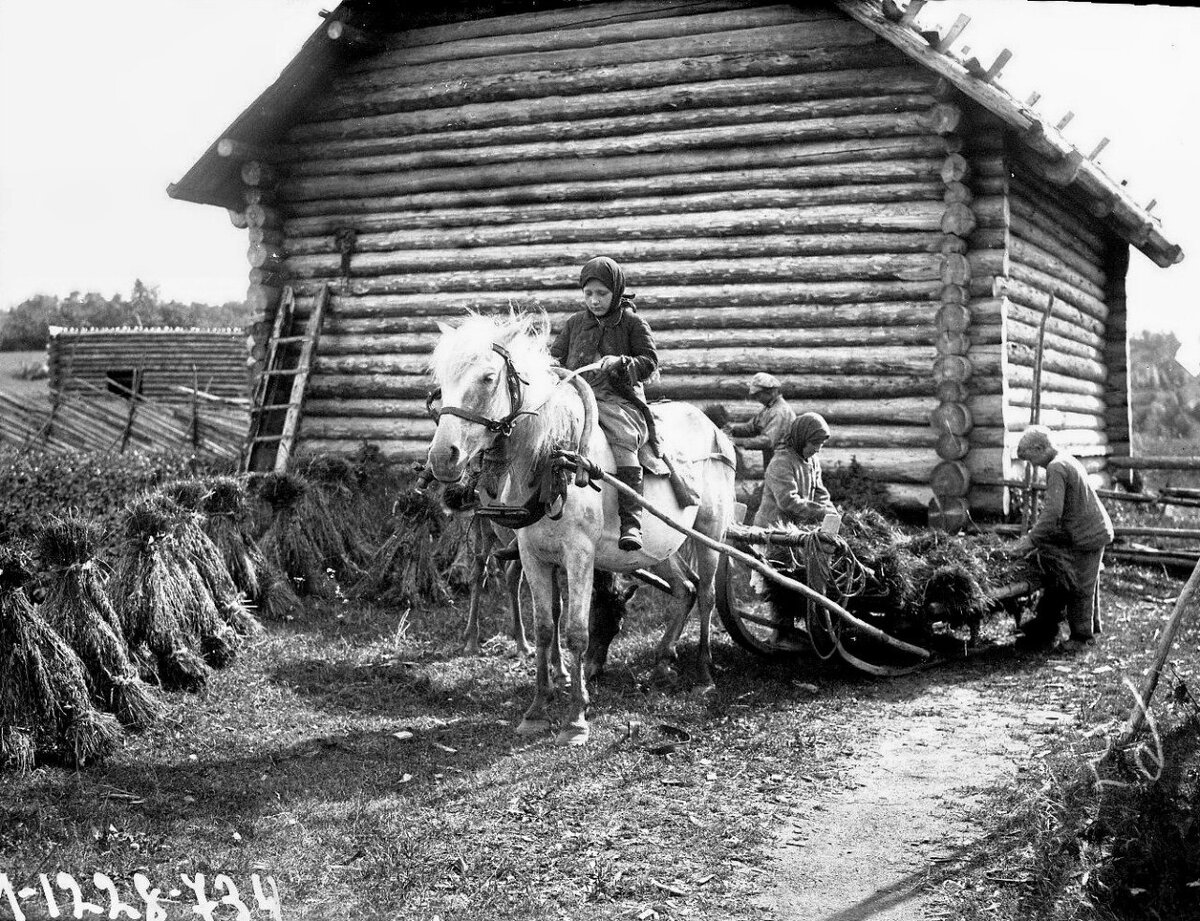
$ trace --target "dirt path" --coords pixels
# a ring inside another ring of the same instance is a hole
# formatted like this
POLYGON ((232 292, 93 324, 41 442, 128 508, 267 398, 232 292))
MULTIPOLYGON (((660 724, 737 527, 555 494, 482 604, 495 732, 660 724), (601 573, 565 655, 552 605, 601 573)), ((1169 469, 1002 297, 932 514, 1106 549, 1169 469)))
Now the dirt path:
POLYGON ((758 902, 776 921, 892 921, 928 917, 929 894, 925 889, 929 872, 953 867, 956 854, 983 834, 964 818, 981 791, 1016 775, 1016 764, 1028 750, 1022 726, 1028 727, 1029 714, 982 683, 927 687, 911 698, 883 705, 877 717, 883 729, 847 766, 843 791, 812 805, 810 814, 785 830, 776 857, 775 887, 758 902))

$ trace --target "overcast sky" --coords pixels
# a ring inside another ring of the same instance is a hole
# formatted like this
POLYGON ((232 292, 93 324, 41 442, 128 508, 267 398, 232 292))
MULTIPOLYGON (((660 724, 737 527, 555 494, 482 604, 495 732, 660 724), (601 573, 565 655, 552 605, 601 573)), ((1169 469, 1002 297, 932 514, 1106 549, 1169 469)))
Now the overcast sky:
MULTIPOLYGON (((38 292, 64 295, 74 290, 128 293, 136 276, 159 286, 166 298, 215 302, 242 299, 246 288, 245 234, 232 227, 223 209, 171 201, 164 192, 279 72, 336 0, 45 0, 0 0, 0 310, 38 292)), ((1155 197, 1165 232, 1190 254, 1182 264, 1163 271, 1135 252, 1129 277, 1132 327, 1175 330, 1182 339, 1200 340, 1194 295, 1200 282, 1200 184, 1196 180, 1196 120, 1200 111, 1200 9, 1018 0, 934 0, 921 12, 919 23, 948 25, 963 10, 974 20, 959 41, 988 64, 1003 47, 1015 53, 999 81, 1024 100, 1034 88, 1042 94, 1039 110, 1055 120, 1068 110, 1076 112, 1067 136, 1089 153, 1102 137, 1112 138, 1098 162, 1144 203, 1155 197)))

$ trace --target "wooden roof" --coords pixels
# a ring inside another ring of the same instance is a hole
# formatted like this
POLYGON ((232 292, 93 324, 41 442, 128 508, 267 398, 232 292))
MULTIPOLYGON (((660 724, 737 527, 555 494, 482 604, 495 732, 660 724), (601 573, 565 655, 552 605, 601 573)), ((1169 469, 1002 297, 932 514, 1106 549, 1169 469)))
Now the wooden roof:
MULTIPOLYGON (((1040 172, 1064 190, 1069 189, 1119 236, 1163 267, 1182 261, 1182 248, 1165 236, 1158 221, 1094 162, 1028 106, 991 81, 993 76, 974 59, 963 61, 948 50, 939 51, 940 34, 918 30, 914 20, 892 0, 826 0, 835 7, 900 50, 911 59, 950 81, 960 92, 1006 123, 1040 172)), ((240 157, 220 155, 219 145, 233 141, 247 150, 261 150, 268 160, 270 145, 282 138, 297 113, 343 63, 361 54, 351 41, 333 41, 330 36, 338 23, 373 31, 397 31, 434 22, 463 21, 512 11, 575 5, 564 0, 499 0, 489 3, 446 3, 426 5, 421 13, 408 10, 398 15, 396 6, 370 0, 344 0, 306 41, 278 78, 220 136, 179 182, 167 186, 170 197, 242 211, 240 157)))

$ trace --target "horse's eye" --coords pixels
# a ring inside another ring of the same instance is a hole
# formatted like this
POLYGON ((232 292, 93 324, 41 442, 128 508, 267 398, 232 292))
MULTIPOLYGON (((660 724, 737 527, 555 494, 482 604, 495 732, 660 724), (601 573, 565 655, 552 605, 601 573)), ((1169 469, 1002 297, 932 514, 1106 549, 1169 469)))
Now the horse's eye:
POLYGON ((496 372, 487 372, 482 376, 482 381, 487 384, 491 384, 496 381, 498 376, 496 372))

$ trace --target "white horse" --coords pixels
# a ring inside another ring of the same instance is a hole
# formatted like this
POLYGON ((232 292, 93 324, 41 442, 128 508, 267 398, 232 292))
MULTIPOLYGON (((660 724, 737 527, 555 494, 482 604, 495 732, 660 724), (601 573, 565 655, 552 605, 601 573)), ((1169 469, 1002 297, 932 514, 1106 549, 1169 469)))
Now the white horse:
MULTIPOLYGON (((482 456, 502 472, 498 500, 502 505, 547 511, 538 493, 555 466, 555 451, 584 446, 589 458, 610 474, 615 468, 611 451, 599 426, 583 432, 585 420, 595 418, 590 389, 568 385, 550 357, 546 319, 521 315, 504 318, 470 315, 457 329, 444 326, 430 366, 443 399, 428 457, 434 474, 441 482, 455 482, 482 456)), ((690 584, 689 569, 678 559, 686 537, 647 513, 643 514, 643 549, 632 553, 618 549, 617 492, 607 484, 599 491, 571 484, 543 516, 517 531, 521 561, 534 598, 537 647, 535 697, 516 731, 527 736, 550 729, 547 705, 551 695, 548 654, 554 637, 553 609, 556 570, 565 575, 566 589, 560 625, 570 657, 571 696, 568 717, 557 737, 559 744, 584 744, 589 736, 585 666, 594 569, 625 573, 644 567, 666 579, 684 607, 669 623, 658 649, 658 673, 669 677, 676 644, 691 611, 693 593, 700 617, 699 688, 712 689, 710 631, 717 553, 689 540, 696 584, 690 584)), ((731 443, 699 410, 687 403, 656 404, 657 430, 664 449, 688 476, 700 497, 699 505, 683 509, 666 477, 646 477, 644 498, 674 519, 714 539, 722 538, 732 518, 734 506, 734 455, 731 443)))

